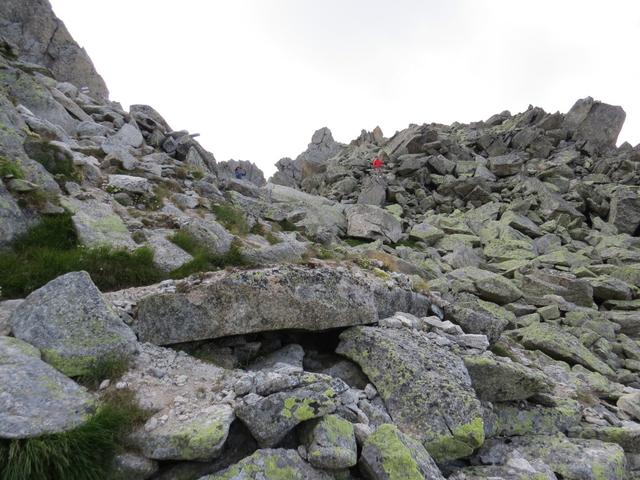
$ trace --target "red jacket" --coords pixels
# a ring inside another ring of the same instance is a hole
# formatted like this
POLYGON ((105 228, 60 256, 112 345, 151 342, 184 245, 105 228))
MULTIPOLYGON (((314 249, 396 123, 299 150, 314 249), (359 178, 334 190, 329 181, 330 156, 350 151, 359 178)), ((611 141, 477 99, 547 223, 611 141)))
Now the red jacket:
POLYGON ((383 166, 383 162, 379 158, 375 158, 372 163, 373 168, 375 169, 379 169, 383 166))

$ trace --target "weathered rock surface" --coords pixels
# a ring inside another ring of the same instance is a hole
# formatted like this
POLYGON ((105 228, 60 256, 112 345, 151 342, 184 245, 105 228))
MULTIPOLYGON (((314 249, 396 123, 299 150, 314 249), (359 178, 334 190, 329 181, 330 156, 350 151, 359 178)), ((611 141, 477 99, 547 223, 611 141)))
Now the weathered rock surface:
POLYGON ((357 451, 356 440, 353 425, 348 421, 336 415, 327 415, 318 420, 304 425, 306 426, 303 436, 307 451, 309 463, 318 468, 332 470, 350 468, 357 464, 357 451))
POLYGON ((40 359, 40 352, 34 347, 16 338, 0 336, 0 438, 16 439, 33 437, 70 430, 84 423, 93 409, 93 401, 91 395, 84 389, 40 359))
POLYGON ((136 337, 129 327, 125 325, 106 302, 86 272, 73 272, 59 277, 29 295, 11 315, 10 322, 13 334, 17 337, 33 345, 41 350, 43 359, 67 375, 73 376, 82 374, 88 371, 94 363, 108 358, 129 356, 136 351, 136 337))
POLYGON ((362 204, 364 205, 354 205, 347 210, 347 216, 348 226, 347 233, 349 236, 369 239, 381 239, 385 242, 395 243, 400 240, 402 233, 402 227, 400 222, 391 214, 375 206, 362 204))
POLYGON ((312 268, 292 265, 255 270, 223 272, 210 275, 205 281, 184 291, 151 295, 140 300, 133 328, 142 340, 160 344, 169 344, 263 331, 294 328, 314 331, 347 326, 373 323, 390 312, 403 311, 420 315, 427 314, 429 303, 425 297, 398 286, 389 287, 382 280, 367 272, 357 269, 324 267, 312 268))
POLYGON ((236 415, 248 428, 261 447, 271 447, 277 445, 295 426, 304 421, 320 417, 335 411, 336 407, 336 393, 332 387, 331 378, 307 374, 307 378, 302 377, 300 386, 287 391, 274 393, 265 397, 252 398, 243 405, 236 409, 236 415))
POLYGON ((282 479, 293 480, 330 480, 334 478, 329 473, 315 469, 301 459, 298 453, 294 450, 276 449, 261 449, 222 472, 201 478, 200 480, 278 480, 282 479))
POLYGON ((341 342, 336 351, 358 363, 365 373, 377 388, 394 422, 404 432, 420 440, 436 461, 445 461, 468 456, 484 442, 483 422, 480 404, 473 390, 468 372, 461 358, 425 335, 416 334, 404 329, 383 329, 372 327, 354 327, 341 334, 341 342))
POLYGON ((408 435, 404 434, 393 425, 387 424, 381 426, 367 438, 363 447, 360 463, 360 467, 366 479, 375 480, 385 479, 394 480, 407 479, 405 480, 440 479, 444 478, 434 461, 422 445, 408 435))

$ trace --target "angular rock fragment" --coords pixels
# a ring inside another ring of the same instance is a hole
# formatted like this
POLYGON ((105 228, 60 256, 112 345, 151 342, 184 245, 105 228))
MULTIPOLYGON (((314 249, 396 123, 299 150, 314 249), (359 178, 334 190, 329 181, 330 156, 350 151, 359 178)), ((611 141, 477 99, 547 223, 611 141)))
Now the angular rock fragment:
POLYGON ((100 292, 93 283, 88 273, 80 271, 66 274, 55 279, 29 295, 10 317, 10 323, 15 336, 41 349, 43 359, 67 375, 72 376, 81 375, 88 372, 94 363, 111 358, 125 358, 133 354, 137 348, 137 341, 134 333, 122 321, 105 301, 100 292))
POLYGON ((349 422, 336 415, 327 415, 316 421, 310 422, 306 427, 303 435, 307 449, 309 463, 315 467, 332 470, 349 468, 357 464, 357 448, 353 425, 349 422))
POLYGON ((484 442, 483 420, 480 405, 471 384, 471 380, 462 359, 426 336, 403 329, 385 329, 370 327, 354 327, 340 334, 341 342, 336 351, 358 363, 378 390, 395 424, 404 432, 419 440, 436 461, 443 462, 469 455, 484 442))
POLYGON ((0 438, 11 439, 27 438, 66 431, 79 426, 87 420, 94 407, 92 396, 83 388, 40 359, 40 352, 36 348, 17 338, 0 336, 0 438))

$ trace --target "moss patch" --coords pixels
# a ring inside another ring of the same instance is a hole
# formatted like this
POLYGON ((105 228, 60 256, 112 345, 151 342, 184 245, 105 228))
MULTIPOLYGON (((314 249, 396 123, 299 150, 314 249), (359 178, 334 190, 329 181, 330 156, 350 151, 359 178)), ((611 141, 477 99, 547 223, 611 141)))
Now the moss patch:
POLYGON ((243 212, 229 203, 224 203, 220 204, 212 205, 212 210, 216 216, 216 220, 232 233, 236 235, 246 235, 249 231, 247 221, 243 212))

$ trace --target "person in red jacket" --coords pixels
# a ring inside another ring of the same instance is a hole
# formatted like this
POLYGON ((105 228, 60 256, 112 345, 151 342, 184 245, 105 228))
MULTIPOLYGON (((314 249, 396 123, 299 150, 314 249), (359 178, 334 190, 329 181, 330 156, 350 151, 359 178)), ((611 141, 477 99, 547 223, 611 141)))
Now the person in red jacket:
POLYGON ((382 170, 383 162, 379 155, 372 162, 372 166, 374 175, 380 175, 382 170))

